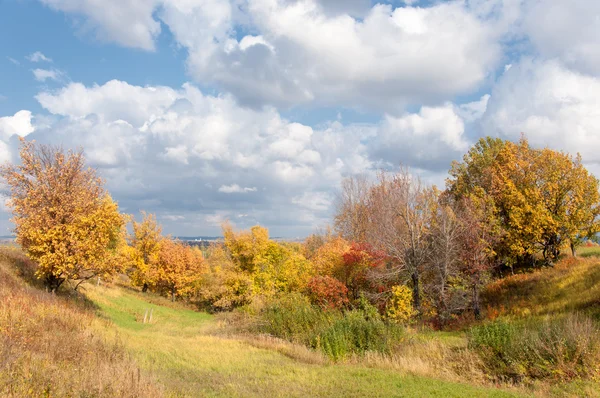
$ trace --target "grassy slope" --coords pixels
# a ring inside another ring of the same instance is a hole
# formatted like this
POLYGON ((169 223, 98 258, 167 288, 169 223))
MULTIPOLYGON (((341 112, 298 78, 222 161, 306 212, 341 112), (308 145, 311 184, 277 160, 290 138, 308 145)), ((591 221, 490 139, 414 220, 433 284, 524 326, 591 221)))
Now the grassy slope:
POLYGON ((356 365, 342 365, 312 364, 292 359, 274 350, 258 348, 242 341, 207 334, 216 322, 211 316, 182 308, 169 307, 156 302, 151 304, 140 294, 124 289, 89 287, 87 295, 99 306, 102 315, 113 321, 118 331, 118 336, 133 353, 141 367, 152 372, 163 385, 175 395, 190 396, 270 396, 298 396, 397 397, 510 396, 506 392, 420 377, 404 375, 388 370, 367 368, 356 365), (153 324, 141 323, 146 310, 153 307, 153 324))
POLYGON ((543 269, 531 273, 519 274, 496 281, 488 286, 484 295, 484 300, 491 309, 501 315, 511 316, 515 318, 534 316, 557 316, 571 312, 583 312, 600 322, 600 258, 593 256, 588 249, 588 258, 579 258, 567 257, 563 259, 552 268, 543 269))
POLYGON ((23 276, 32 276, 34 267, 19 251, 0 248, 0 397, 67 397, 157 397, 162 395, 162 389, 142 374, 121 345, 110 343, 97 333, 93 333, 93 329, 107 327, 107 323, 99 320, 92 309, 82 301, 77 302, 71 298, 49 294, 24 282, 23 276))
MULTIPOLYGON (((578 252, 579 258, 565 257, 552 268, 541 269, 531 273, 519 274, 496 281, 488 286, 483 296, 484 302, 487 306, 488 314, 516 322, 535 317, 560 317, 566 314, 575 312, 585 314, 600 323, 600 247, 580 248, 578 252)), ((600 381, 580 381, 556 385, 550 388, 547 392, 559 396, 575 396, 600 397, 600 381)))

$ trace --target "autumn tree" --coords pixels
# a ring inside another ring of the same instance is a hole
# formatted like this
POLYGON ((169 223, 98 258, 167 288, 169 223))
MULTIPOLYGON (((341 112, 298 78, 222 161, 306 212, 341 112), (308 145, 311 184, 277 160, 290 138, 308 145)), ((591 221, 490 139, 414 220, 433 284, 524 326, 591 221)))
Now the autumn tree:
POLYGON ((119 213, 117 205, 103 187, 103 182, 93 169, 86 167, 83 151, 65 151, 60 148, 42 145, 22 140, 20 151, 21 164, 8 164, 1 167, 0 173, 12 192, 9 204, 12 209, 17 242, 24 248, 28 256, 38 264, 37 276, 44 280, 48 290, 54 292, 66 281, 72 280, 80 283, 96 276, 107 276, 116 272, 116 264, 112 261, 106 261, 119 246, 124 219, 119 213))
POLYGON ((267 229, 259 226, 254 226, 248 231, 235 232, 230 225, 224 224, 223 229, 225 244, 238 270, 247 274, 253 280, 253 294, 270 296, 279 292, 301 290, 305 288, 313 274, 313 266, 302 254, 303 249, 301 245, 290 245, 280 244, 270 239, 267 229))
POLYGON ((251 302, 253 290, 253 281, 248 273, 240 271, 232 258, 230 253, 224 245, 220 244, 213 244, 207 250, 206 265, 207 263, 207 271, 201 281, 198 293, 199 293, 200 303, 210 311, 228 311, 251 302))
POLYGON ((369 217, 368 200, 369 191, 371 184, 366 175, 359 175, 346 178, 341 182, 341 190, 337 198, 336 213, 334 223, 336 231, 346 240, 358 242, 365 242, 368 228, 369 217))
POLYGON ((380 173, 378 181, 370 190, 369 201, 370 227, 368 231, 369 241, 378 249, 384 252, 393 266, 388 268, 379 276, 394 282, 399 282, 407 274, 411 284, 414 308, 418 313, 421 309, 421 277, 430 255, 430 238, 432 217, 438 194, 434 187, 425 186, 417 177, 411 175, 405 168, 394 174, 380 173))
POLYGON ((427 279, 427 290, 435 306, 438 321, 442 326, 446 323, 454 311, 460 310, 463 303, 453 282, 458 282, 460 267, 461 244, 465 231, 465 225, 459 217, 452 205, 442 200, 437 204, 433 215, 429 237, 430 241, 430 249, 428 263, 425 272, 427 279))
POLYGON ((519 265, 530 266, 534 264, 536 253, 542 253, 549 264, 557 259, 563 246, 570 245, 573 252, 577 244, 583 239, 594 236, 600 229, 597 221, 600 201, 598 190, 598 180, 583 167, 579 155, 574 159, 568 154, 547 149, 536 149, 531 147, 525 138, 516 143, 487 137, 481 139, 465 156, 462 163, 453 163, 447 183, 447 191, 455 200, 466 199, 488 200, 490 209, 488 222, 497 223, 500 227, 494 248, 497 258, 507 266, 519 265))
POLYGON ((493 249, 497 240, 500 236, 498 223, 491 222, 489 213, 491 209, 489 203, 484 200, 470 199, 463 199, 456 204, 456 211, 462 225, 460 240, 460 250, 458 254, 459 270, 464 279, 471 293, 471 308, 476 318, 480 318, 481 311, 480 304, 480 291, 488 279, 494 264, 494 253, 493 249))
POLYGON ((172 301, 177 297, 185 297, 190 295, 200 280, 204 271, 204 264, 202 252, 196 247, 191 247, 181 242, 167 238, 161 242, 156 261, 153 280, 153 288, 159 293, 170 296, 172 301))
POLYGON ((544 257, 553 261, 557 259, 563 245, 568 244, 573 255, 576 256, 576 247, 585 239, 593 238, 600 229, 598 218, 600 214, 600 197, 598 180, 588 172, 582 164, 581 158, 578 154, 574 159, 570 155, 548 149, 543 149, 537 153, 534 164, 536 178, 536 185, 541 193, 541 199, 546 215, 546 219, 543 228, 540 244, 544 257))
POLYGON ((142 222, 131 221, 132 231, 128 238, 130 249, 130 253, 129 260, 132 267, 131 278, 133 284, 137 286, 142 286, 142 291, 145 293, 153 282, 154 278, 152 266, 157 263, 161 243, 163 239, 161 226, 157 223, 156 218, 153 214, 142 212, 142 222))

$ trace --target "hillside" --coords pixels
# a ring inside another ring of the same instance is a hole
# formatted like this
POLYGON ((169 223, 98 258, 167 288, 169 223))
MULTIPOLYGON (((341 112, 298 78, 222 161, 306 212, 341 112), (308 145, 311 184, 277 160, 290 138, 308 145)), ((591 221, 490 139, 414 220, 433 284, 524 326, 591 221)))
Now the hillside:
POLYGON ((220 327, 213 316, 193 311, 155 296, 145 296, 125 288, 88 285, 85 293, 88 298, 54 296, 27 284, 24 279, 31 276, 31 265, 19 252, 3 250, 0 265, 0 339, 2 352, 0 366, 0 396, 132 396, 228 396, 354 396, 358 397, 393 396, 413 397, 512 396, 516 394, 499 390, 411 375, 393 370, 349 364, 331 364, 319 356, 305 349, 266 339, 233 338, 213 334, 220 327), (152 322, 143 323, 144 314, 152 309, 152 322))
POLYGON ((544 268, 533 272, 514 275, 496 281, 487 286, 484 296, 484 300, 489 307, 488 312, 491 317, 504 316, 510 316, 516 318, 551 315, 556 316, 576 312, 580 312, 600 321, 600 259, 596 256, 600 254, 598 248, 581 248, 580 258, 565 257, 552 268, 544 268))

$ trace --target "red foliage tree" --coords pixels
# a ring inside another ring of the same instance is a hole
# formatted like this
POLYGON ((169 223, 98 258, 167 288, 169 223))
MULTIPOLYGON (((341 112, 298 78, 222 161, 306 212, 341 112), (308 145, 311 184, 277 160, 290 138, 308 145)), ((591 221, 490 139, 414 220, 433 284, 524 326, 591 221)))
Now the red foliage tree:
POLYGON ((315 276, 310 281, 307 288, 309 297, 313 303, 318 305, 325 309, 340 309, 349 303, 348 296, 348 288, 343 283, 336 279, 328 276, 315 276))

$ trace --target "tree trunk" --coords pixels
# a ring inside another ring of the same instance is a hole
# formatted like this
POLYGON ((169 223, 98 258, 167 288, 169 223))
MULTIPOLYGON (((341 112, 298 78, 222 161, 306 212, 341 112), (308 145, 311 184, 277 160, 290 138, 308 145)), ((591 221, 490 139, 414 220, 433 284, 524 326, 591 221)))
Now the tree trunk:
POLYGON ((171 290, 171 299, 173 303, 175 300, 175 290, 173 287, 171 290))
POLYGON ((473 290, 472 303, 475 319, 481 319, 480 301, 479 298, 479 289, 477 284, 473 284, 473 290))
POLYGON ((413 285, 413 305, 415 310, 416 310, 419 314, 421 309, 420 286, 419 284, 420 280, 419 274, 417 270, 416 270, 412 273, 411 277, 413 285))
POLYGON ((49 274, 51 275, 46 276, 45 281, 46 290, 54 295, 58 289, 64 281, 64 279, 54 276, 56 275, 49 274))
POLYGON ((573 257, 577 257, 576 248, 573 242, 571 242, 570 245, 571 250, 572 254, 573 257))
POLYGON ((142 288, 142 292, 145 292, 143 293, 147 292, 148 288, 148 284, 146 283, 144 283, 142 288))

